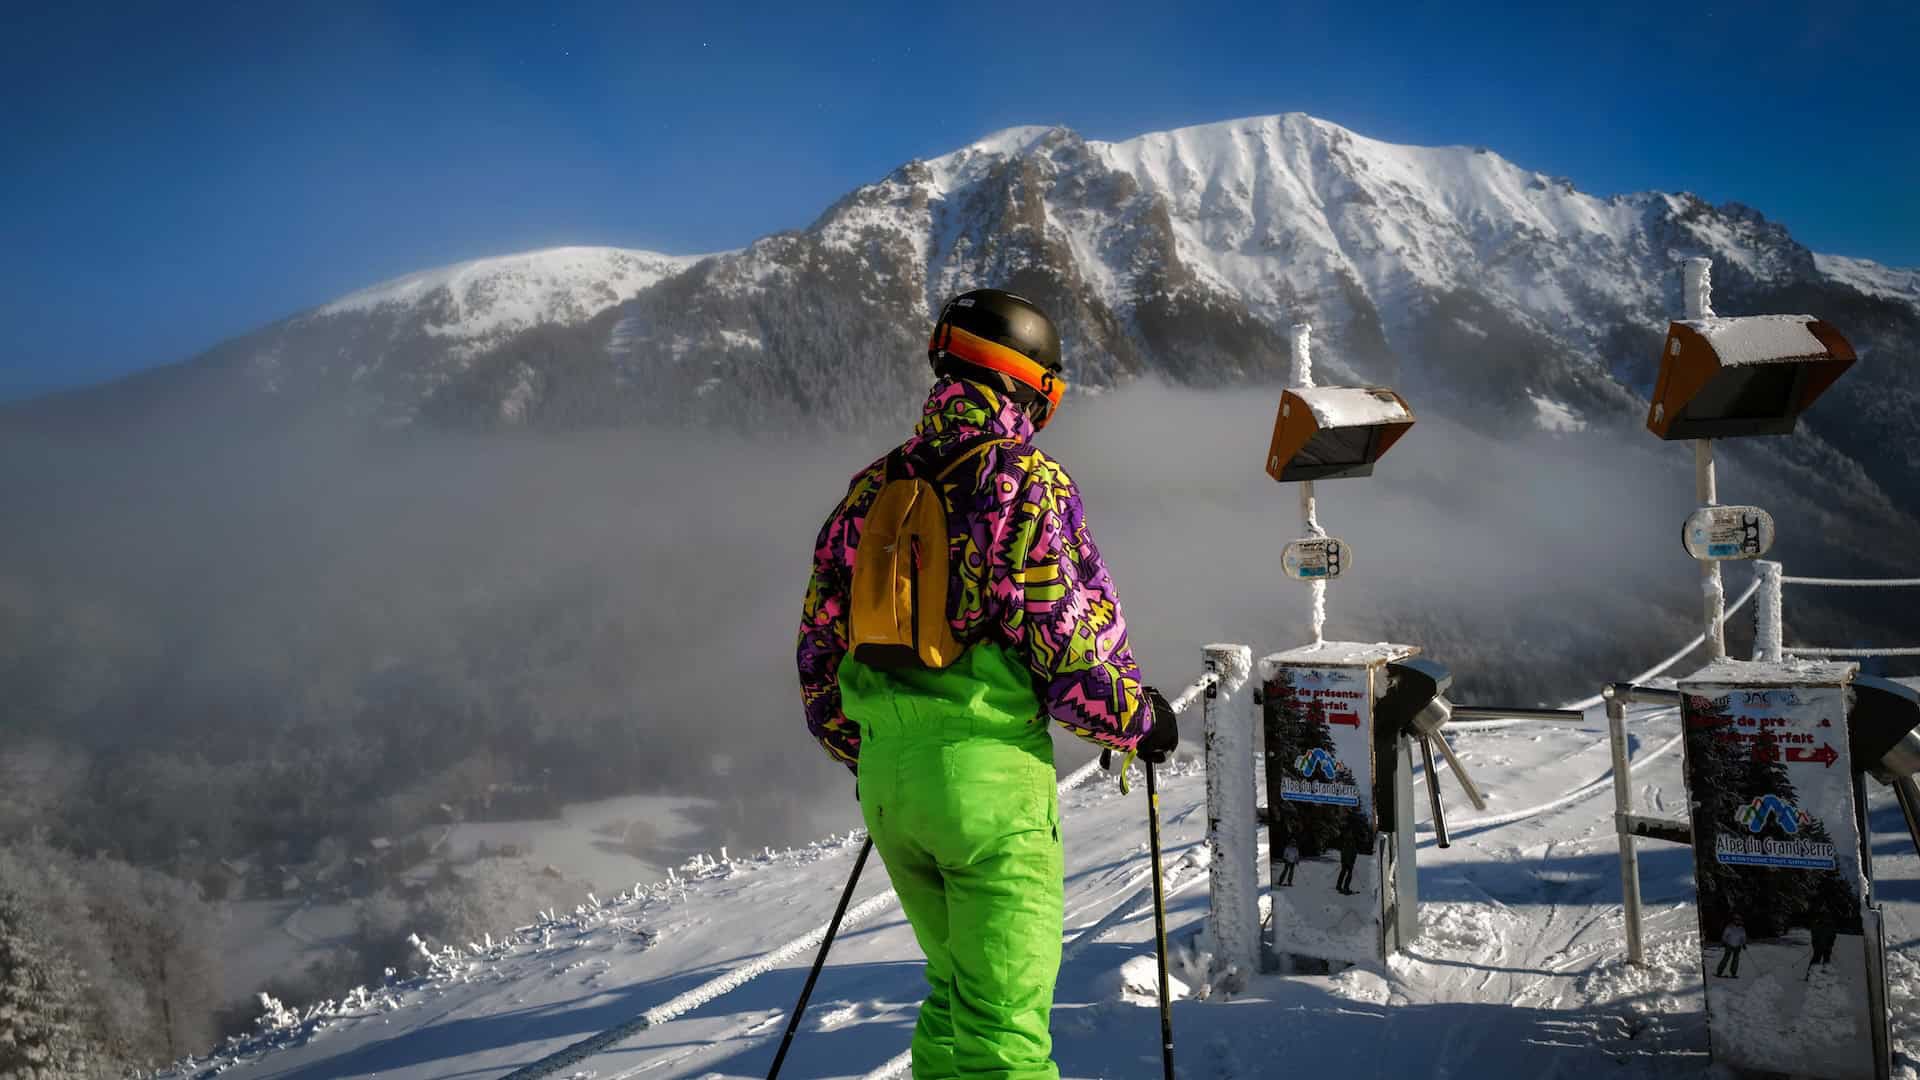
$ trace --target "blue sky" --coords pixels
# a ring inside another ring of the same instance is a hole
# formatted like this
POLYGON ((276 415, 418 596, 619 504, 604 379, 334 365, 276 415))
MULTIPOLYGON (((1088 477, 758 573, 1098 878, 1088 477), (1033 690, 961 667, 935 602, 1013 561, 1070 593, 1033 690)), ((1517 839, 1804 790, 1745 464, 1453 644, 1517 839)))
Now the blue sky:
POLYGON ((184 358, 233 335, 387 277, 461 259, 564 243, 610 244, 689 254, 738 246, 770 231, 804 226, 834 198, 911 158, 942 153, 1006 125, 1058 122, 1100 139, 1248 115, 1302 110, 1391 142, 1480 145, 1601 195, 1656 187, 1752 204, 1817 250, 1920 266, 1920 4, 1588 4, 1564 12, 1439 4, 980 4, 843 6, 711 4, 558 5, 536 16, 532 4, 124 4, 0 16, 0 326, 0 398, 18 397, 184 358))

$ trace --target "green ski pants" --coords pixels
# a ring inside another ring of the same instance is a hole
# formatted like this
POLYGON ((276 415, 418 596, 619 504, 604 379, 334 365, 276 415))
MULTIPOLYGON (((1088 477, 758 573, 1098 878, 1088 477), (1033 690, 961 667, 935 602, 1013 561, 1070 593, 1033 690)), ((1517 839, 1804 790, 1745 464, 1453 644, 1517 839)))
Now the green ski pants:
POLYGON ((926 958, 928 989, 911 1042, 914 1080, 1058 1080, 1058 1068, 1051 1062, 1050 1011, 1061 958, 1063 918, 1063 862, 1051 737, 1045 720, 1013 721, 986 708, 972 715, 926 715, 930 710, 864 710, 859 766, 859 790, 865 822, 926 958))

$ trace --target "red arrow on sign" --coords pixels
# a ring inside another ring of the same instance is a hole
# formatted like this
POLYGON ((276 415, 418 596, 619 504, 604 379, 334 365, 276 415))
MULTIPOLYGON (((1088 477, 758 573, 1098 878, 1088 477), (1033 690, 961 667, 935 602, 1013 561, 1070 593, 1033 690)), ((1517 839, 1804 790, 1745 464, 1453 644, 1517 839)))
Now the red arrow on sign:
POLYGON ((1360 726, 1360 719, 1356 712, 1336 712, 1327 714, 1328 723, 1356 727, 1360 726))
POLYGON ((1792 762, 1817 762, 1828 768, 1838 759, 1838 752, 1829 744, 1823 744, 1818 750, 1798 747, 1787 747, 1787 761, 1792 762))

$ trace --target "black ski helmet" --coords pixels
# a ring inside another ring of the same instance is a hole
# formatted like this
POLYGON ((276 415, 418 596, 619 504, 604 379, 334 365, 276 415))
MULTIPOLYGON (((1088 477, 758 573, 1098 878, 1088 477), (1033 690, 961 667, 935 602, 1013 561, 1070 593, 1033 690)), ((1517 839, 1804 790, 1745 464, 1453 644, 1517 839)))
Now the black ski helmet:
POLYGON ((999 386, 1021 402, 1036 406, 1035 427, 1044 427, 1058 406, 1065 387, 1062 371, 1060 337, 1051 320, 1031 300, 1000 289, 976 289, 952 298, 941 310, 929 342, 928 359, 936 375, 958 374, 999 386))

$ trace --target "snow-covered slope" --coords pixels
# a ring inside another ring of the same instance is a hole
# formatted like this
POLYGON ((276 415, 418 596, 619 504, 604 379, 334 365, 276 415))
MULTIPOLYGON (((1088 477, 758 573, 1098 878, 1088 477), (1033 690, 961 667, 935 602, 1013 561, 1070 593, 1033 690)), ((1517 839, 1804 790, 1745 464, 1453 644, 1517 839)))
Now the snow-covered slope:
MULTIPOLYGON (((1259 976, 1243 995, 1177 1002, 1173 1023, 1182 1075, 1231 1078, 1303 1075, 1696 1077, 1707 1067, 1688 854, 1656 843, 1642 847, 1649 967, 1624 965, 1605 720, 1595 712, 1581 725, 1523 725, 1454 736, 1492 802, 1484 815, 1454 807, 1452 848, 1420 848, 1421 938, 1384 968, 1355 967, 1331 976, 1259 976)), ((437 958, 433 975, 358 994, 306 1016, 269 1016, 260 1034, 176 1073, 264 1078, 496 1076, 546 1060, 551 1075, 596 1080, 639 1077, 751 1077, 764 1075, 814 953, 802 938, 829 917, 858 845, 853 836, 790 852, 692 861, 670 880, 610 891, 598 901, 437 958), (616 1027, 622 1031, 576 1059, 550 1056, 616 1027)), ((1053 1025, 1057 1059, 1068 1078, 1154 1076, 1159 1058, 1150 982, 1152 941, 1143 799, 1100 777, 1062 797, 1068 862, 1065 955, 1053 1025)), ((897 1076, 922 986, 919 954, 898 911, 873 899, 886 887, 884 869, 872 860, 855 903, 864 921, 845 930, 820 981, 783 1075, 801 1077, 897 1076)), ((1920 872, 1890 798, 1873 792, 1877 893, 1890 913, 1898 1076, 1919 1076, 1920 872)), ((1193 963, 1206 908, 1204 776, 1188 762, 1164 775, 1162 802, 1176 977, 1201 985, 1193 963)), ((1682 803, 1674 714, 1655 710, 1631 718, 1638 797, 1650 813, 1677 813, 1682 803)), ((1776 975, 1784 1008, 1802 986, 1799 967, 1776 975)))
POLYGON ((1815 262, 1822 273, 1836 280, 1841 281, 1866 294, 1902 301, 1920 309, 1920 269, 1890 268, 1869 260, 1840 256, 1815 254, 1815 262))
POLYGON ((1205 277, 1248 298, 1261 311, 1279 315, 1295 295, 1317 291, 1328 275, 1347 275, 1364 283, 1378 306, 1409 294, 1409 287, 1443 290, 1462 287, 1469 267, 1493 272, 1517 309, 1571 308, 1567 277, 1577 277, 1606 298, 1627 304, 1640 300, 1651 283, 1623 258, 1646 219, 1652 196, 1602 201, 1484 150, 1400 146, 1372 140, 1302 114, 1219 123, 1150 135, 1117 144, 1089 144, 1100 157, 1167 196, 1181 255, 1205 277), (1291 238, 1294 250, 1279 258, 1275 249, 1291 238))
POLYGON ((398 309, 417 309, 428 315, 424 330, 431 335, 469 341, 499 337, 539 325, 579 323, 692 266, 705 256, 673 256, 638 250, 572 246, 480 259, 404 276, 349 295, 315 310, 307 319, 398 309))

